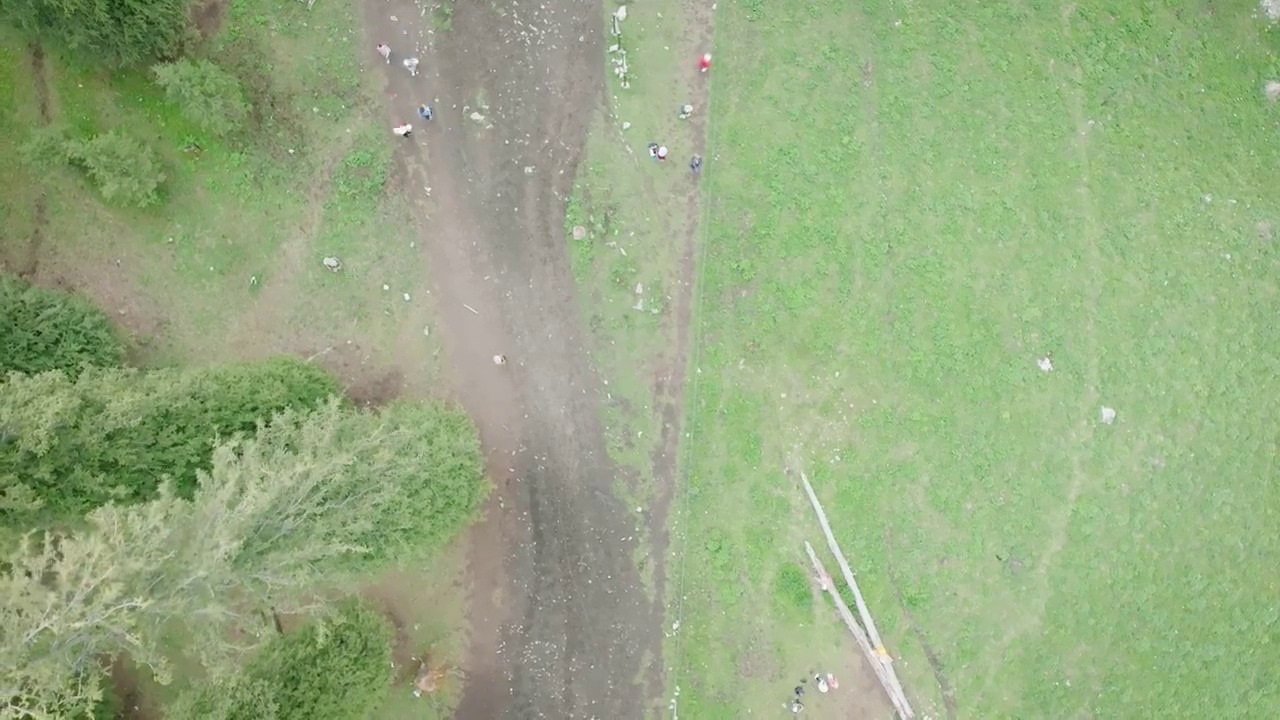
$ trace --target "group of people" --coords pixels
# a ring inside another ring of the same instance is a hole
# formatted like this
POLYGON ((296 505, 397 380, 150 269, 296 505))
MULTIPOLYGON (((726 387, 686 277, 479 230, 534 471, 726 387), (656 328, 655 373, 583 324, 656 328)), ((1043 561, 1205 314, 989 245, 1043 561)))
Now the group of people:
MULTIPOLYGON (((832 673, 818 673, 813 676, 814 685, 820 693, 826 693, 834 689, 838 688, 838 682, 832 673)), ((806 679, 794 688, 794 696, 791 703, 790 709, 794 714, 798 714, 804 710, 803 698, 808 680, 806 679)))
MULTIPOLYGON (((411 123, 402 122, 395 125, 391 131, 398 136, 407 138, 412 134, 413 127, 411 123)), ((416 56, 403 59, 402 63, 411 76, 416 77, 420 61, 416 56)), ((419 118, 425 122, 430 121, 433 117, 433 111, 429 104, 420 104, 417 110, 419 118)), ((376 47, 377 52, 382 56, 387 64, 391 63, 392 50, 386 43, 379 43, 376 47)))
MULTIPOLYGON (((649 156, 658 162, 665 162, 669 152, 667 146, 654 142, 648 145, 649 156)), ((679 107, 677 117, 681 120, 688 120, 694 112, 693 104, 684 103, 679 107)), ((699 154, 693 154, 688 166, 694 175, 699 174, 702 168, 703 160, 699 154)), ((705 73, 710 68, 712 56, 708 53, 699 56, 699 71, 705 73)))
MULTIPOLYGON (((648 147, 650 156, 659 162, 665 162, 669 152, 666 146, 651 142, 648 147)), ((394 134, 408 139, 413 130, 413 124, 406 122, 400 122, 392 128, 394 134)), ((433 119, 433 110, 428 104, 419 104, 417 112, 420 119, 425 123, 433 119)), ((411 75, 416 77, 419 59, 415 57, 404 58, 402 63, 411 75)), ((391 63, 392 50, 388 44, 380 43, 375 48, 387 64, 391 63)), ((689 163, 690 171, 696 175, 701 171, 703 160, 700 155, 694 153, 689 163)), ((685 103, 681 105, 678 112, 679 119, 686 120, 693 114, 693 105, 685 103)), ((699 70, 705 72, 710 68, 711 54, 705 54, 699 57, 699 70)))

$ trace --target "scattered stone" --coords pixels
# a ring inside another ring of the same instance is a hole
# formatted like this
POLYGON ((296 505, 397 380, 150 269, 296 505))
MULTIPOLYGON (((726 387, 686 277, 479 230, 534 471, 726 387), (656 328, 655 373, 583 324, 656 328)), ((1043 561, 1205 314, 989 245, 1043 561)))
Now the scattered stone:
POLYGON ((1100 417, 1102 424, 1109 425, 1113 424, 1117 416, 1117 413, 1115 409, 1104 406, 1101 408, 1100 417))
POLYGON ((330 256, 323 258, 322 262, 325 267, 334 272, 341 270, 341 261, 336 257, 330 256))
POLYGON ((382 287, 383 291, 389 291, 389 285, 385 284, 382 287))
POLYGON ((403 298, 405 302, 409 302, 411 299, 411 297, 409 293, 403 293, 403 298))
POLYGON ((631 123, 626 121, 624 121, 621 126, 622 130, 627 130, 631 127, 631 123))
POLYGON ((472 112, 469 117, 472 120, 479 123, 483 123, 485 120, 485 116, 478 112, 472 112))
POLYGON ((524 166, 524 172, 526 175, 530 175, 534 174, 535 170, 535 166, 524 166))
POLYGON ((1280 81, 1274 80, 1270 80, 1265 85, 1265 93, 1268 100, 1275 102, 1280 99, 1280 81))
POLYGON ((430 330, 429 326, 424 326, 423 331, 424 338, 425 337, 429 337, 430 335, 430 330))
POLYGON ((1037 362, 1040 369, 1045 372, 1051 372, 1054 368, 1051 358, 1047 356, 1040 358, 1037 362))
POLYGON ((587 231, 585 227, 580 225, 573 226, 572 233, 573 239, 579 241, 585 240, 587 236, 587 231))
POLYGON ((636 295, 642 295, 644 291, 643 283, 637 283, 635 290, 636 295))

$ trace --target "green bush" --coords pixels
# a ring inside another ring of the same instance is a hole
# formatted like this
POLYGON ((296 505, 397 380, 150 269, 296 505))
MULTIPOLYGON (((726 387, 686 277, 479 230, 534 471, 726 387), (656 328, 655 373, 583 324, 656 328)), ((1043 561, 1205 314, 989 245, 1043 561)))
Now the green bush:
POLYGON ((22 160, 38 170, 46 171, 66 166, 71 163, 71 157, 69 153, 70 143, 65 129, 57 126, 43 126, 34 129, 29 137, 21 146, 19 150, 22 160))
POLYGON ((240 128, 248 117, 249 106, 239 80, 210 61, 181 59, 175 62, 157 65, 152 69, 157 83, 165 92, 169 100, 177 105, 189 120, 216 135, 225 136, 240 128))
MULTIPOLYGON (((398 486, 399 501, 384 508, 376 525, 358 543, 370 552, 360 562, 359 572, 375 571, 391 564, 410 562, 437 552, 469 525, 476 517, 491 488, 485 476, 478 432, 468 416, 462 411, 437 403, 428 404, 400 401, 381 409, 376 416, 389 427, 388 439, 381 444, 379 458, 370 457, 362 464, 379 468, 384 481, 398 486)), ((361 427, 353 421, 353 429, 361 427)))
POLYGON ((110 131, 87 140, 70 140, 66 147, 66 154, 72 164, 84 170, 98 187, 105 200, 140 207, 148 207, 159 202, 158 189, 166 178, 157 155, 151 147, 115 131, 110 131))
POLYGON ((311 622, 298 631, 275 638, 258 653, 238 675, 218 684, 205 683, 183 694, 164 714, 172 720, 355 720, 369 716, 383 700, 392 683, 391 644, 394 632, 386 620, 373 609, 354 601, 346 601, 334 615, 311 622))
POLYGON ((188 19, 190 0, 4 0, 0 5, 0 18, 29 35, 44 42, 57 44, 74 52, 87 62, 114 66, 143 65, 158 58, 177 56, 190 35, 188 19))
POLYGON ((238 433, 254 433, 257 422, 287 408, 312 409, 340 390, 332 377, 317 367, 294 359, 282 358, 264 362, 185 370, 138 371, 90 369, 74 381, 59 371, 35 375, 12 374, 0 389, 0 517, 22 525, 77 516, 109 501, 138 502, 153 497, 163 477, 171 477, 179 494, 190 497, 199 470, 208 470, 215 443, 238 433))
POLYGON ((125 354, 124 343, 105 313, 88 301, 76 295, 35 287, 12 276, 0 276, 0 378, 13 371, 32 374, 61 369, 73 378, 87 366, 112 367, 122 365, 125 354))

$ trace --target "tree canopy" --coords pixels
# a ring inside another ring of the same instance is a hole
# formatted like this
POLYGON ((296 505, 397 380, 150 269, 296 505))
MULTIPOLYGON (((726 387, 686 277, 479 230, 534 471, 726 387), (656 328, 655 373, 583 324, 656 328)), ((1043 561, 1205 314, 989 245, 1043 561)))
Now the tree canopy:
MULTIPOLYGON (((314 411, 289 410, 260 425, 257 433, 222 442, 214 450, 209 471, 200 471, 190 500, 177 494, 164 482, 153 500, 136 505, 107 505, 89 513, 87 527, 77 532, 32 534, 0 570, 0 718, 24 718, 24 714, 74 717, 88 713, 101 696, 102 657, 124 653, 165 680, 170 666, 161 644, 177 626, 190 641, 185 649, 198 657, 216 683, 234 675, 239 661, 272 635, 271 612, 303 614, 316 612, 316 590, 408 560, 432 555, 476 515, 487 490, 475 430, 462 413, 442 405, 393 405, 377 413, 356 410, 333 399, 314 411)), ((318 680, 298 677, 289 691, 250 683, 235 690, 251 699, 271 690, 281 713, 289 713, 318 680)), ((356 703, 355 689, 344 685, 338 695, 356 703)))
POLYGON ((74 378, 87 366, 114 367, 124 363, 125 345, 106 314, 87 300, 77 295, 37 287, 13 276, 0 275, 0 378, 13 371, 32 374, 61 369, 74 378))
POLYGON ((40 519, 56 519, 80 515, 109 501, 138 502, 152 497, 164 477, 170 477, 178 494, 189 497, 194 488, 198 470, 209 468, 214 447, 220 439, 254 431, 258 422, 288 408, 312 409, 339 390, 336 381, 321 368, 293 359, 283 358, 263 362, 183 370, 90 369, 75 379, 56 371, 31 376, 12 374, 0 388, 0 518, 11 524, 27 526, 40 519))
POLYGON ((212 62, 205 60, 192 60, 184 58, 174 62, 156 65, 153 70, 157 83, 165 92, 167 98, 179 107, 187 119, 216 135, 225 136, 239 129, 249 116, 249 104, 238 79, 212 62))
POLYGON ((392 627, 375 610, 352 599, 344 603, 333 615, 317 618, 296 632, 276 637, 266 644, 242 671, 219 682, 206 682, 183 694, 165 713, 170 720, 356 720, 369 715, 385 696, 392 682, 391 657, 392 627))
POLYGON ((0 16, 22 31, 44 42, 58 44, 90 61, 119 67, 143 65, 155 60, 176 57, 189 35, 189 0, 0 0, 0 16))

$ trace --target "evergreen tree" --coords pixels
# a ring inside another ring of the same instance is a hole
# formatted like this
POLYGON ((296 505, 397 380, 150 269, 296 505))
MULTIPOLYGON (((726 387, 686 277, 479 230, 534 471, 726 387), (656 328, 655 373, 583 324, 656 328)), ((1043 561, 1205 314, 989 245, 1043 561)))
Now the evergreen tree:
POLYGON ((74 378, 87 366, 113 367, 123 364, 125 351, 124 344, 106 314, 87 300, 76 295, 35 287, 15 277, 0 274, 0 378, 13 371, 31 374, 61 369, 74 378))
MULTIPOLYGON (((0 719, 34 716, 77 717, 91 711, 101 695, 102 658, 127 653, 134 662, 152 669, 163 683, 170 670, 161 643, 178 626, 215 682, 228 682, 236 665, 273 635, 271 613, 304 614, 319 610, 317 590, 406 561, 432 555, 474 517, 486 492, 475 430, 461 413, 438 405, 397 405, 378 413, 356 411, 334 399, 314 412, 283 412, 253 435, 223 443, 214 451, 210 472, 201 472, 192 498, 179 497, 166 482, 152 501, 132 506, 107 505, 89 514, 87 529, 71 534, 33 534, 0 570, 0 719)), ((297 677, 288 691, 273 687, 281 717, 307 717, 292 713, 318 680, 297 677)), ((333 691, 359 705, 352 686, 333 691)), ((241 687, 247 697, 260 697, 262 686, 241 687)), ((269 659, 269 666, 289 659, 283 649, 269 659)), ((362 686, 377 679, 358 674, 362 686)), ((372 652, 363 639, 360 654, 372 652)))
POLYGON ((386 620, 373 609, 349 599, 331 616, 317 618, 297 632, 272 638, 242 671, 219 682, 202 683, 165 710, 169 720, 355 720, 368 716, 381 701, 391 686, 391 643, 394 633, 386 620))
POLYGON ((157 83, 163 88, 168 99, 178 105, 186 117, 197 125, 216 135, 226 136, 239 129, 248 118, 249 106, 239 81, 217 65, 207 60, 190 60, 184 58, 172 63, 159 64, 153 68, 157 83))
POLYGON ((209 468, 215 443, 239 433, 253 433, 258 423, 287 408, 312 409, 339 390, 335 380, 320 368, 288 357, 261 362, 185 370, 89 370, 74 381, 59 371, 31 376, 13 374, 0 388, 0 520, 25 528, 36 522, 71 519, 110 501, 133 503, 153 497, 163 477, 170 477, 178 494, 188 497, 193 493, 197 471, 209 468))
POLYGON ((189 0, 0 0, 0 18, 40 41, 65 47, 88 62, 116 66, 139 66, 155 60, 177 57, 189 35, 189 0))

